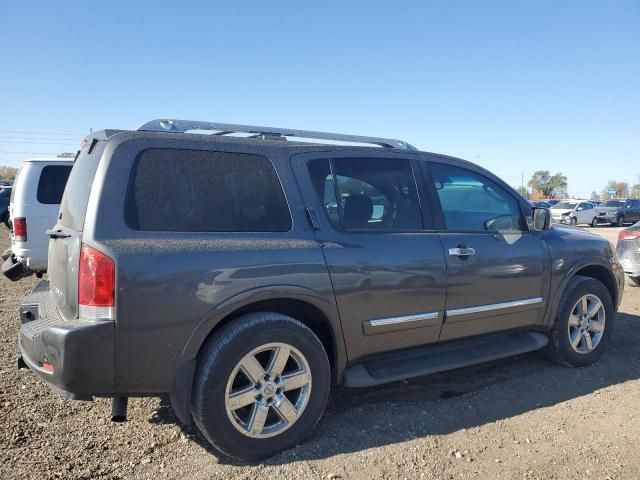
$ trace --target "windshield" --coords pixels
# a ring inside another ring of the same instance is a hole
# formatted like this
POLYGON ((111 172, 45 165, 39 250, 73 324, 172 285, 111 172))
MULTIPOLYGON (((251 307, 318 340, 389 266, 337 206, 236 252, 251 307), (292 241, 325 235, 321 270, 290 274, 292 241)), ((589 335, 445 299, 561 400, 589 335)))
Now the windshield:
POLYGON ((623 207, 624 205, 624 201, 614 200, 609 200, 604 202, 599 205, 601 207, 623 207))
POLYGON ((576 207, 577 203, 575 202, 560 202, 550 208, 555 209, 572 209, 576 207))

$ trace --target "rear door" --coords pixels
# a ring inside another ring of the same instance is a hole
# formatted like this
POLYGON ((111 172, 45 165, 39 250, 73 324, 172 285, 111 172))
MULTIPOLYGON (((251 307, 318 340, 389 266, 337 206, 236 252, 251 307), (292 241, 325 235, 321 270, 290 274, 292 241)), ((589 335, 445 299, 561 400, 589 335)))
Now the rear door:
POLYGON ((447 285, 446 315, 440 341, 534 325, 541 323, 549 287, 550 271, 549 255, 538 232, 529 232, 522 206, 515 195, 494 178, 481 170, 443 161, 424 164, 424 173, 433 203, 441 207, 434 211, 445 254, 448 274, 447 285))
POLYGON ((428 206, 418 194, 418 183, 422 180, 414 174, 417 164, 412 157, 385 153, 340 152, 332 154, 302 154, 293 157, 292 163, 311 217, 316 224, 316 238, 320 241, 332 281, 350 361, 375 353, 437 342, 442 322, 445 299, 445 261, 440 240, 433 228, 428 206))
POLYGON ((86 211, 94 179, 106 141, 96 141, 95 145, 88 145, 80 152, 75 161, 65 187, 56 223, 53 227, 54 233, 49 240, 48 253, 48 274, 50 281, 50 290, 55 303, 61 315, 68 320, 78 317, 78 274, 79 258, 86 211))

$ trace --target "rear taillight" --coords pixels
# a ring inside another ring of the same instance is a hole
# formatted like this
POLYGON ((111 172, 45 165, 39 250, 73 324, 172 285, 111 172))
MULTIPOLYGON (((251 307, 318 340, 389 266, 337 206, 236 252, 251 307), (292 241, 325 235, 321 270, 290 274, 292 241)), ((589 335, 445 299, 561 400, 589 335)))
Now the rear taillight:
POLYGON ((632 240, 639 239, 640 237, 640 230, 634 230, 626 229, 628 230, 623 230, 619 232, 618 239, 621 240, 632 240))
POLYGON ((110 320, 114 319, 115 291, 115 265, 112 259, 103 253, 87 245, 83 244, 80 252, 79 283, 78 299, 80 317, 91 319, 105 319, 110 320))
POLYGON ((17 241, 27 241, 27 225, 26 218, 21 217, 19 218, 13 218, 13 229, 14 239, 17 241))

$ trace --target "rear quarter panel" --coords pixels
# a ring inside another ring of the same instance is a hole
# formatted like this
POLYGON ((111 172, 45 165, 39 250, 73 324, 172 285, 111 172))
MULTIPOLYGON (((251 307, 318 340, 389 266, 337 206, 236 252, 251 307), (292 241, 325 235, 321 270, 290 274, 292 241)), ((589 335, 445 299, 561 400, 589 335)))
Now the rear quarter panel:
POLYGON ((180 148, 265 154, 264 146, 257 150, 248 145, 220 140, 220 144, 200 139, 198 135, 160 135, 150 134, 118 134, 107 146, 90 196, 83 241, 109 254, 117 262, 116 301, 115 367, 117 392, 166 392, 171 389, 176 373, 183 362, 193 359, 210 332, 228 313, 256 299, 297 297, 313 303, 326 314, 336 335, 337 357, 345 361, 344 346, 332 288, 322 252, 306 220, 303 204, 287 158, 280 158, 278 150, 266 153, 274 165, 285 190, 292 216, 292 231, 275 233, 199 233, 134 231, 123 220, 124 205, 130 171, 138 152, 148 148, 180 148))

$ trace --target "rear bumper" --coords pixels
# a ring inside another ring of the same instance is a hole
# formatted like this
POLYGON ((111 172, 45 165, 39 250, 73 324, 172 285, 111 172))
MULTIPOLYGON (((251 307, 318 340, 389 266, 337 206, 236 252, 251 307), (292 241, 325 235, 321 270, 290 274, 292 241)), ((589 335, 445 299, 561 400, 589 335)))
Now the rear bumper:
POLYGON ((88 400, 94 395, 101 395, 111 396, 114 390, 114 324, 110 322, 94 322, 81 320, 65 321, 61 318, 53 304, 47 279, 37 284, 32 293, 23 300, 20 310, 22 324, 19 334, 19 345, 23 362, 37 375, 65 398, 88 400))

